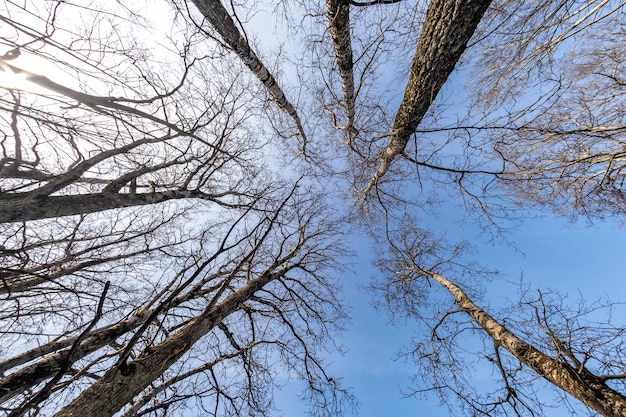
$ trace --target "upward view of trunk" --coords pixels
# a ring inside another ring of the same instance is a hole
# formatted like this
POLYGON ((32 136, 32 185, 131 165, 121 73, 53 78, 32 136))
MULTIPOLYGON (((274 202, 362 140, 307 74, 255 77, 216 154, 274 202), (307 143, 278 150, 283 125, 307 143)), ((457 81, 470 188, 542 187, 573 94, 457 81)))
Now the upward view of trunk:
MULTIPOLYGON (((77 338, 73 337, 57 342, 53 342, 30 350, 21 355, 0 362, 0 372, 4 373, 6 371, 38 358, 42 359, 30 365, 24 367, 4 378, 0 379, 0 404, 36 386, 40 383, 54 376, 68 359, 70 349, 77 338)), ((148 312, 142 311, 133 316, 110 326, 90 332, 82 341, 69 359, 72 363, 113 342, 119 337, 140 326, 148 316, 148 312)))
POLYGON ((454 297, 456 304, 482 328, 496 344, 507 350, 521 362, 538 374, 600 414, 609 417, 621 417, 626 416, 626 397, 611 388, 601 379, 584 368, 577 369, 542 352, 519 338, 473 302, 462 289, 442 276, 431 272, 422 271, 446 289, 454 297))
POLYGON ((364 191, 364 195, 368 194, 389 169, 393 160, 404 151, 410 137, 422 120, 427 111, 460 58, 483 15, 491 2, 490 0, 434 0, 430 2, 418 42, 417 50, 414 56, 410 76, 400 107, 395 116, 390 143, 382 153, 379 167, 373 175, 364 191))
POLYGON ((305 153, 306 149, 306 136, 298 114, 294 107, 288 100, 272 74, 263 63, 253 50, 237 28, 232 18, 222 4, 220 0, 193 0, 193 2, 212 27, 218 32, 222 39, 239 57, 242 61, 263 84, 278 107, 292 117, 299 133, 302 137, 302 152, 305 153))
POLYGON ((350 28, 350 0, 327 0, 326 3, 330 27, 330 33, 333 41, 334 49, 339 71, 344 98, 344 104, 346 111, 346 119, 345 126, 339 127, 348 131, 350 141, 357 133, 354 127, 355 109, 355 94, 353 68, 353 61, 350 28))
POLYGON ((268 271, 250 282, 215 305, 210 305, 197 317, 159 344, 146 350, 139 356, 121 368, 113 367, 105 375, 83 392, 73 401, 59 412, 55 417, 76 417, 80 416, 101 417, 107 417, 112 416, 139 394, 161 375, 166 370, 186 353, 199 339, 225 320, 224 319, 242 306, 245 301, 274 279, 278 278, 279 274, 268 271))

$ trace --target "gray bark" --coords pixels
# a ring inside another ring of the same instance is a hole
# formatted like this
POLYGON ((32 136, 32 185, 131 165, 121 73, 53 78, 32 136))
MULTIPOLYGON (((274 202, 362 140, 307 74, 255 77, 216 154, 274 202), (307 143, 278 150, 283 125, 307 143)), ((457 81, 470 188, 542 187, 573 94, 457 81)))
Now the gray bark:
MULTIPOLYGON (((76 341, 78 337, 71 337, 60 341, 51 342, 0 362, 0 375, 12 369, 33 361, 39 358, 44 358, 12 373, 8 376, 0 380, 0 403, 5 401, 21 393, 54 376, 68 359, 70 349, 76 341)), ((118 338, 143 325, 159 312, 159 307, 151 310, 145 309, 140 310, 128 318, 117 323, 92 331, 86 335, 75 349, 69 362, 71 364, 104 347, 115 342, 118 338)), ((173 308, 201 294, 204 279, 185 293, 168 299, 166 303, 169 308, 173 308)), ((203 268, 198 268, 195 277, 203 268)))
POLYGON ((421 121, 443 85, 459 60, 483 15, 492 0, 433 0, 429 5, 423 27, 418 41, 417 50, 413 60, 410 77, 400 106, 395 117, 390 143, 382 153, 380 165, 370 180, 364 192, 366 196, 378 183, 381 177, 387 173, 393 160, 403 152, 411 136, 421 121))
MULTIPOLYGON (((0 380, 0 404, 52 377, 58 372, 66 361, 70 350, 77 338, 69 338, 59 342, 52 342, 37 348, 33 349, 13 358, 8 359, 0 363, 0 372, 4 372, 43 356, 52 354, 46 358, 19 370, 0 380)), ((150 311, 141 311, 133 316, 116 324, 90 332, 75 350, 70 360, 70 364, 92 353, 113 342, 119 337, 140 326, 149 315, 150 311)))
POLYGON ((510 352, 521 362, 538 374, 600 414, 609 417, 621 417, 626 416, 626 397, 611 388, 601 379, 584 368, 577 369, 542 352, 519 338, 478 306, 468 297, 462 289, 440 275, 425 271, 419 271, 425 273, 442 286, 453 296, 457 305, 466 313, 492 338, 495 343, 510 352))
POLYGON ((354 128, 355 108, 355 93, 353 69, 353 60, 350 29, 350 4, 348 0, 327 0, 326 3, 330 27, 330 32, 333 42, 335 54, 340 75, 344 99, 344 104, 346 111, 346 119, 345 126, 339 127, 348 131, 350 142, 356 134, 356 129, 354 128))
POLYGON ((213 201, 217 201, 216 196, 197 191, 179 190, 171 190, 161 192, 134 194, 102 193, 57 196, 33 195, 29 193, 12 194, 0 198, 0 223, 18 222, 92 213, 112 209, 148 205, 179 199, 199 199, 213 201))
POLYGON ((306 137, 298 114, 271 73, 252 49, 245 38, 241 34, 227 10, 225 9, 220 0, 194 0, 192 1, 211 26, 215 29, 222 39, 238 56, 241 60, 263 84, 278 107, 291 116, 295 123, 298 131, 302 138, 302 152, 305 153, 306 149, 306 137))
POLYGON ((223 321, 226 317, 242 307, 244 302, 267 284, 281 275, 267 272, 228 296, 218 304, 210 305, 196 318, 158 345, 147 349, 138 357, 122 367, 113 367, 104 376, 83 392, 73 401, 59 412, 55 417, 76 417, 80 416, 101 417, 112 416, 127 404, 131 403, 133 398, 138 395, 180 358, 201 338, 223 321))

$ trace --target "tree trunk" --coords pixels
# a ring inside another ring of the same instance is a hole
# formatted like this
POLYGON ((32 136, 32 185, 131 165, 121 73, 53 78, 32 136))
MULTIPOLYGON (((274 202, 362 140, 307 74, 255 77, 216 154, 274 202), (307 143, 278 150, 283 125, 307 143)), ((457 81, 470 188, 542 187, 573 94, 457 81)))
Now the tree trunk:
POLYGON ((350 28, 350 4, 349 0, 327 0, 326 3, 330 27, 330 32, 333 42, 335 54, 341 79, 342 88, 344 97, 344 104, 346 111, 346 119, 345 126, 340 128, 347 130, 351 141, 356 134, 356 129, 354 128, 355 108, 355 95, 354 86, 353 63, 350 28))
POLYGON ((171 190, 161 192, 134 194, 103 193, 51 196, 33 196, 29 193, 22 193, 28 195, 12 194, 0 199, 0 223, 20 222, 98 212, 111 209, 156 204, 170 200, 183 199, 197 199, 217 201, 215 196, 197 191, 179 190, 171 190))
MULTIPOLYGON (((52 342, 19 355, 0 362, 0 372, 4 372, 40 357, 52 353, 52 355, 33 364, 20 369, 0 381, 0 404, 54 376, 65 362, 70 349, 77 337, 73 337, 59 342, 52 342)), ((104 347, 143 323, 149 315, 150 311, 142 311, 127 319, 101 329, 90 332, 81 342, 79 346, 74 352, 70 361, 70 364, 104 347)))
POLYGON ((305 152, 306 148, 306 137, 298 113, 289 101, 271 73, 252 49, 245 38, 240 33, 233 20, 222 4, 220 0, 192 0, 202 15, 206 18, 208 22, 218 33, 222 39, 239 57, 242 61, 263 84, 278 107, 291 116, 295 123, 299 133, 302 137, 302 151, 305 152))
POLYGON ((203 313, 158 345, 148 348, 138 357, 123 367, 111 369, 101 378, 60 411, 55 417, 76 417, 80 416, 101 417, 108 417, 113 415, 130 402, 180 358, 200 339, 220 323, 229 315, 237 310, 255 293, 273 280, 279 277, 279 274, 267 272, 228 296, 219 304, 207 307, 203 313))
POLYGON ((412 65, 411 72, 400 107, 396 114, 390 143, 382 153, 379 167, 370 180, 364 192, 366 196, 389 169, 393 159, 403 152, 411 136, 421 121, 443 85, 453 70, 465 49, 479 22, 492 0, 433 0, 429 5, 412 65))
POLYGON ((454 297, 456 304, 476 322, 494 341, 512 354, 521 362, 538 374, 600 414, 609 417, 626 417, 626 397, 606 385, 604 381, 584 368, 579 370, 542 352, 520 339, 478 306, 466 295, 462 289, 440 275, 426 271, 421 271, 443 286, 454 297))

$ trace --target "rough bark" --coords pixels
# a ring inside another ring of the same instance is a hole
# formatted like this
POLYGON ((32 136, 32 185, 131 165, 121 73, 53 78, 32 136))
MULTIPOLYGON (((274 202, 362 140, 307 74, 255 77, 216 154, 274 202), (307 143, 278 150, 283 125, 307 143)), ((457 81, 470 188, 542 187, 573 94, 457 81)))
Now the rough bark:
POLYGON ((400 107, 395 116, 390 142, 380 157, 380 165, 370 180, 364 192, 366 196, 378 183, 381 177, 387 173, 393 160, 403 152, 411 136, 421 121, 443 85, 453 70, 465 49, 479 22, 492 0, 433 0, 429 5, 414 57, 410 75, 400 107))
POLYGON ((327 0, 326 3, 330 27, 330 32, 333 42, 334 49, 339 71, 344 98, 344 104, 346 111, 346 119, 345 126, 340 127, 348 132, 350 142, 356 134, 356 129, 354 128, 355 108, 355 93, 353 69, 353 60, 350 29, 350 2, 347 0, 327 0))
MULTIPOLYGON (((59 342, 52 342, 24 353, 13 358, 8 359, 0 363, 0 372, 3 372, 48 354, 52 354, 46 358, 19 370, 0 380, 0 404, 52 377, 60 370, 62 365, 66 362, 70 349, 77 338, 69 338, 59 342)), ((141 311, 133 316, 117 323, 91 332, 84 337, 79 346, 75 349, 69 362, 70 364, 103 347, 113 342, 119 337, 141 325, 149 315, 150 311, 141 311)))
POLYGON ((238 56, 241 60, 263 84, 278 107, 291 116, 295 123, 298 131, 302 139, 302 152, 305 153, 306 149, 306 136, 298 114, 271 73, 252 49, 245 38, 241 34, 227 10, 225 9, 220 0, 193 0, 193 2, 211 26, 215 29, 222 39, 238 56))
POLYGON ((193 344, 223 321, 226 317, 240 308, 251 296, 270 282, 280 276, 279 274, 266 272, 227 297, 218 304, 208 306, 203 313, 158 345, 145 350, 139 357, 121 367, 114 367, 90 387, 84 391, 73 401, 56 414, 56 417, 75 417, 79 416, 102 417, 112 416, 139 394, 189 350, 193 344))
POLYGON ((350 4, 354 6, 363 7, 367 7, 380 4, 391 4, 399 2, 403 0, 375 0, 362 2, 358 2, 353 0, 350 0, 350 4))
POLYGON ((102 193, 56 196, 33 196, 29 193, 8 195, 0 199, 0 223, 18 222, 92 213, 112 209, 148 205, 179 199, 197 199, 217 201, 216 196, 197 191, 179 190, 170 190, 161 192, 134 194, 102 193))
MULTIPOLYGON (((151 310, 147 309, 141 309, 131 316, 114 324, 89 332, 80 340, 80 344, 74 348, 71 358, 67 358, 71 349, 79 337, 72 337, 59 341, 54 341, 30 350, 0 362, 0 374, 40 358, 43 358, 14 372, 0 380, 0 403, 5 401, 21 393, 54 376, 65 363, 71 364, 110 344, 114 344, 117 339, 139 327, 148 323, 161 312, 161 305, 151 310)), ((201 293, 202 281, 183 294, 174 294, 164 302, 170 309, 182 304, 197 296, 201 293)), ((189 282, 201 272, 203 268, 198 268, 189 282)))
POLYGON ((538 374, 558 387, 576 398, 595 411, 607 417, 621 417, 626 416, 626 397, 607 386, 605 382, 584 368, 577 369, 542 352, 519 338, 478 306, 468 297, 462 289, 442 276, 431 272, 425 273, 445 288, 454 297, 456 304, 478 324, 494 341, 512 354, 521 362, 538 374))

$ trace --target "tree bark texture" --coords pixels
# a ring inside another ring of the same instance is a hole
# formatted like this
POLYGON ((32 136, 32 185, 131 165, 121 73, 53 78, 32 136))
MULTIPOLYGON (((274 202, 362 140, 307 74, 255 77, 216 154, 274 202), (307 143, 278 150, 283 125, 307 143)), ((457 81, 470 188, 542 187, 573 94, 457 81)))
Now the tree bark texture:
POLYGON ((112 209, 155 204, 171 200, 182 199, 198 199, 216 201, 215 196, 197 191, 181 190, 170 190, 161 192, 134 194, 104 193, 52 196, 38 195, 33 196, 29 193, 25 196, 18 194, 8 195, 0 199, 0 223, 18 222, 92 213, 112 209))
POLYGON ((382 153, 380 165, 370 180, 365 190, 365 196, 377 185, 381 177, 385 175, 394 159, 403 152, 412 134, 420 123, 432 103, 459 60, 483 15, 492 0, 433 0, 429 5, 420 35, 409 78, 401 104, 395 116, 390 143, 382 153))
POLYGON ((190 349, 196 342, 219 324, 228 316, 240 308, 251 296, 270 282, 281 275, 267 272, 250 282, 215 305, 210 305, 196 318, 158 345, 147 349, 139 356, 122 367, 110 369, 105 375, 84 391, 72 402, 57 413, 55 417, 108 417, 113 415, 126 405, 132 402, 133 397, 138 395, 190 349))
POLYGON ((304 154, 306 143, 306 137, 298 113, 286 97, 283 91, 271 73, 252 49, 245 38, 242 35, 229 14, 222 4, 220 0, 193 0, 193 2, 211 26, 215 29, 222 39, 238 56, 242 61, 263 84, 278 107, 291 116, 295 123, 298 131, 302 138, 302 150, 304 154))
MULTIPOLYGON (((51 355, 31 365, 25 367, 0 380, 0 404, 52 377, 61 369, 76 338, 75 337, 58 342, 52 342, 13 358, 8 359, 0 363, 0 373, 51 353, 51 355)), ((119 337, 140 326, 150 314, 146 311, 142 311, 131 317, 118 323, 90 332, 81 342, 70 359, 70 364, 84 357, 113 342, 119 337)))
POLYGON ((333 42, 334 49, 339 71, 344 98, 344 104, 346 111, 346 120, 344 128, 348 133, 351 139, 357 133, 354 127, 355 109, 355 93, 353 69, 353 60, 350 29, 350 4, 349 0, 327 0, 326 3, 330 27, 330 32, 333 42))
POLYGON ((519 338, 478 306, 468 297, 462 289, 440 275, 434 273, 426 272, 430 277, 445 288, 454 297, 456 304, 478 324, 498 345, 503 347, 513 355, 521 362, 538 374, 600 414, 609 417, 626 417, 626 397, 611 388, 602 380, 584 368, 577 369, 542 352, 519 338))

